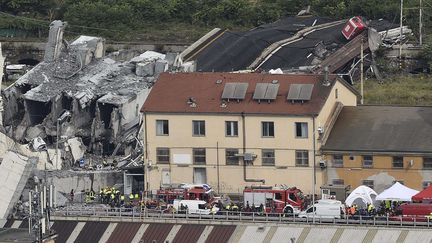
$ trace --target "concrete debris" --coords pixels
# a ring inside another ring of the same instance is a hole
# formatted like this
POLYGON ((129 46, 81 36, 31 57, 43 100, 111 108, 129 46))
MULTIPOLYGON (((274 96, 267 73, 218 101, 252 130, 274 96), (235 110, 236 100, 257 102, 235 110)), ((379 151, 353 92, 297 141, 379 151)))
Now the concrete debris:
POLYGON ((38 138, 34 138, 30 143, 30 147, 34 150, 33 151, 39 152, 42 151, 46 151, 47 147, 46 149, 46 144, 44 140, 40 137, 36 137, 38 138))
POLYGON ((283 74, 283 71, 279 68, 275 69, 270 69, 269 72, 271 74, 283 74))
MULTIPOLYGON (((50 26, 49 36, 44 60, 20 78, 4 92, 5 104, 5 111, 2 115, 4 131, 16 142, 24 144, 32 142, 32 149, 40 152, 42 141, 46 143, 46 152, 41 154, 42 160, 48 161, 48 167, 57 169, 78 165, 75 163, 85 157, 86 168, 92 168, 103 162, 103 157, 116 155, 124 156, 134 152, 137 148, 136 138, 142 121, 139 110, 148 95, 151 88, 160 73, 175 69, 173 64, 177 54, 166 55, 152 51, 147 51, 127 61, 117 61, 105 55, 105 42, 103 38, 90 36, 81 36, 69 43, 63 40, 63 33, 67 25, 64 21, 54 21, 50 26), (86 159, 90 155, 100 157, 90 160, 86 159), (54 148, 58 147, 59 151, 54 148)), ((33 153, 30 149, 24 153, 33 153)))
POLYGON ((86 146, 84 146, 81 140, 81 138, 76 137, 68 140, 67 139, 67 143, 69 147, 74 160, 75 161, 79 160, 84 157, 84 154, 86 150, 86 146))
POLYGON ((0 190, 0 220, 5 220, 16 203, 21 195, 27 181, 31 174, 33 166, 36 165, 37 158, 29 158, 14 152, 8 151, 4 156, 1 164, 0 165, 0 183, 2 186, 2 190, 0 190))
POLYGON ((146 51, 140 55, 131 59, 130 62, 134 63, 145 62, 153 62, 158 60, 162 60, 165 59, 165 55, 163 54, 158 53, 153 51, 146 51))

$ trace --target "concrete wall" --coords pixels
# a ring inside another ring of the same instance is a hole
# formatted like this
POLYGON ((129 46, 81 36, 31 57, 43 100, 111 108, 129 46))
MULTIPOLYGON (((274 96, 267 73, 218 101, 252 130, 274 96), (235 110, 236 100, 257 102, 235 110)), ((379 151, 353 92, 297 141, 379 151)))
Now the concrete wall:
MULTIPOLYGON (((46 173, 48 184, 55 185, 55 189, 57 194, 58 205, 62 205, 70 201, 65 198, 69 198, 69 194, 73 188, 75 195, 75 201, 79 202, 81 198, 80 196, 82 191, 93 189, 97 194, 101 188, 109 186, 113 186, 117 185, 120 190, 123 184, 123 176, 122 172, 112 171, 55 171, 46 173)), ((44 172, 40 171, 38 177, 44 178, 45 174, 44 172)))
POLYGON ((394 180, 403 181, 406 186, 418 190, 423 190, 423 182, 428 181, 432 181, 432 170, 423 169, 423 157, 419 156, 403 156, 404 166, 400 169, 393 168, 392 163, 393 159, 392 155, 373 155, 373 167, 364 168, 362 163, 363 159, 363 155, 354 152, 350 154, 343 154, 343 167, 337 168, 333 166, 333 155, 327 155, 326 157, 330 164, 327 170, 327 182, 331 184, 333 179, 343 179, 346 186, 351 184, 351 188, 355 188, 363 183, 363 180, 374 180, 374 189, 379 193, 393 184, 394 180))

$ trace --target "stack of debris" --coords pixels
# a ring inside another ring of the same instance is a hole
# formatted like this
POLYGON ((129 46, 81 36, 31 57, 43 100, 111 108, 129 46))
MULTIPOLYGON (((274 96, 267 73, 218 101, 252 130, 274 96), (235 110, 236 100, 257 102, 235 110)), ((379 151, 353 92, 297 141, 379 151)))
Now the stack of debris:
POLYGON ((175 59, 174 53, 165 55, 153 52, 146 52, 130 61, 118 62, 105 55, 104 39, 99 37, 82 36, 70 43, 63 39, 63 33, 67 23, 55 20, 51 25, 44 60, 23 76, 4 92, 3 97, 5 101, 3 117, 3 126, 8 136, 20 143, 31 143, 34 150, 40 151, 49 148, 56 148, 57 159, 64 161, 63 165, 72 165, 78 161, 82 161, 85 152, 100 156, 129 155, 138 148, 136 137, 140 130, 141 120, 139 109, 144 102, 153 84, 160 73, 170 69, 175 59))

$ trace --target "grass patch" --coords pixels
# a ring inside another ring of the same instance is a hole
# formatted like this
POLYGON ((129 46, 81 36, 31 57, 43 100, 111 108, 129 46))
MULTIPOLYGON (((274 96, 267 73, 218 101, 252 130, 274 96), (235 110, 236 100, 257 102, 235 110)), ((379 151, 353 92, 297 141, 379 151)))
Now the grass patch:
MULTIPOLYGON (((432 106, 432 76, 421 75, 409 76, 399 76, 384 80, 384 82, 380 84, 377 80, 370 79, 365 81, 364 88, 364 104, 386 104, 391 105, 432 106)), ((360 84, 356 82, 355 88, 360 91, 360 84)))

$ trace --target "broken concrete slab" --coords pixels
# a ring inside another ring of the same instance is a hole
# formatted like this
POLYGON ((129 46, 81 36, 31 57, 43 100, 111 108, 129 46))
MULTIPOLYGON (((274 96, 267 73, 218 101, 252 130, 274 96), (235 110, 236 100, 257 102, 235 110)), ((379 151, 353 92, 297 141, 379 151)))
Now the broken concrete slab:
POLYGON ((15 152, 9 151, 4 154, 3 160, 0 166, 0 185, 2 185, 2 190, 0 190, 0 219, 6 219, 14 205, 18 200, 22 192, 34 166, 36 164, 37 158, 29 158, 15 152))
POLYGON ((164 60, 159 60, 155 62, 155 74, 158 75, 162 73, 167 71, 168 69, 168 61, 164 60))
POLYGON ((165 59, 165 55, 157 52, 151 51, 146 51, 140 55, 131 59, 130 62, 138 63, 143 62, 150 61, 148 62, 153 62, 157 60, 160 60, 165 59))
POLYGON ((155 63, 153 62, 147 62, 143 63, 137 63, 136 70, 136 75, 141 77, 152 76, 154 75, 155 71, 155 63))
POLYGON ((84 146, 80 138, 75 137, 75 138, 68 139, 67 142, 68 145, 72 154, 74 161, 76 161, 82 158, 83 158, 84 154, 86 150, 86 146, 84 146))

